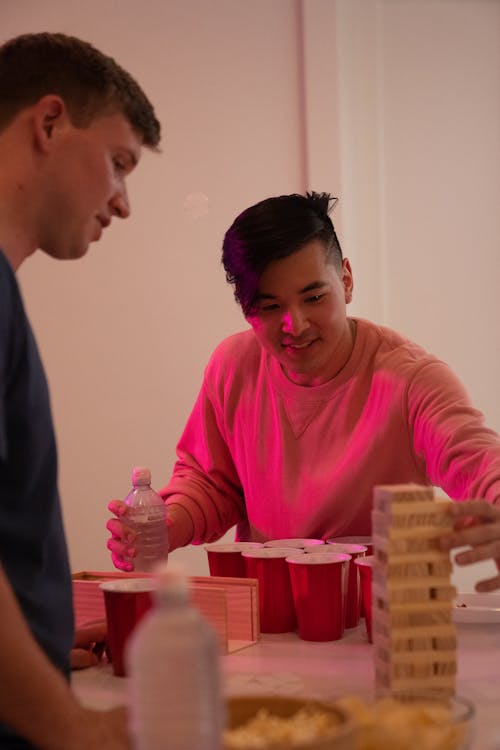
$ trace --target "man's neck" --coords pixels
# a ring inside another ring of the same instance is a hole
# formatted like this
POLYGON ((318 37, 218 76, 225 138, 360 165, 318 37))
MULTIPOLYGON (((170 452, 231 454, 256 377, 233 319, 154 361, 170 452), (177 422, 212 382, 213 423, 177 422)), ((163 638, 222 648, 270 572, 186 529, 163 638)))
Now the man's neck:
POLYGON ((14 272, 16 272, 24 260, 32 254, 36 248, 27 243, 25 233, 16 233, 16 228, 12 226, 3 227, 0 218, 0 247, 3 253, 9 262, 14 272))
POLYGON ((26 153, 26 138, 22 129, 13 126, 0 133, 0 209, 0 246, 15 272, 24 260, 35 252, 38 246, 38 238, 36 230, 37 203, 43 194, 33 162, 26 153))
MULTIPOLYGON (((33 212, 35 197, 26 188, 26 181, 20 173, 8 168, 0 176, 0 246, 14 271, 18 269, 22 262, 37 249, 37 242, 33 212)), ((0 160, 2 155, 0 148, 0 160)))

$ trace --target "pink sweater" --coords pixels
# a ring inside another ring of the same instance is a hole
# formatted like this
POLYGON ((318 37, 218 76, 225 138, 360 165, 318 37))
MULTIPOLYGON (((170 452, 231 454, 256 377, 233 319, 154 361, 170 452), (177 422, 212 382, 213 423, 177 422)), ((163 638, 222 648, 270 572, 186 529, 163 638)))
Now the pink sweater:
POLYGON ((192 517, 195 543, 215 540, 236 523, 238 539, 263 541, 271 538, 369 535, 373 486, 379 484, 413 482, 439 485, 452 499, 483 498, 494 503, 500 499, 500 437, 484 425, 483 415, 472 407, 462 385, 448 366, 394 331, 358 319, 356 342, 348 363, 334 379, 317 387, 298 386, 289 381, 274 358, 263 350, 251 330, 231 336, 218 345, 207 367, 201 391, 178 445, 178 458, 171 481, 162 493, 167 498, 180 492, 183 500, 176 499, 192 517))

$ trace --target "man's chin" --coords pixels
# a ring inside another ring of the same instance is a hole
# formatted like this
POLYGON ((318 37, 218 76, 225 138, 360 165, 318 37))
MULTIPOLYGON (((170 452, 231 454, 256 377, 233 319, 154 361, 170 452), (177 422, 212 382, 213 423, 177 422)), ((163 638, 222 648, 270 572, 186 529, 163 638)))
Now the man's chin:
POLYGON ((87 252, 89 248, 89 244, 70 248, 66 247, 62 248, 58 247, 53 248, 43 247, 40 248, 45 254, 54 259, 59 260, 77 260, 83 257, 87 252))

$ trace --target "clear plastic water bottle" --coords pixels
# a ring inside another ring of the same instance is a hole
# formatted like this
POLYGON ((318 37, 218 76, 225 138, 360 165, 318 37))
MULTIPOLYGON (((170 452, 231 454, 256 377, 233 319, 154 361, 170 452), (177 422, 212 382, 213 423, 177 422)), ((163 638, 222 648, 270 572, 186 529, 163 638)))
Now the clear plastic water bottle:
POLYGON ((128 683, 130 732, 134 750, 221 750, 225 715, 223 698, 218 639, 213 629, 190 602, 187 578, 178 568, 163 565, 160 570, 158 586, 154 596, 154 606, 142 619, 129 640, 126 652, 128 683))
POLYGON ((151 487, 151 473, 148 467, 134 467, 132 474, 133 489, 125 499, 125 504, 129 506, 125 519, 126 525, 133 529, 137 535, 134 544, 136 555, 133 559, 134 569, 140 572, 150 572, 159 562, 168 559, 168 536, 166 522, 166 507, 164 501, 151 487))

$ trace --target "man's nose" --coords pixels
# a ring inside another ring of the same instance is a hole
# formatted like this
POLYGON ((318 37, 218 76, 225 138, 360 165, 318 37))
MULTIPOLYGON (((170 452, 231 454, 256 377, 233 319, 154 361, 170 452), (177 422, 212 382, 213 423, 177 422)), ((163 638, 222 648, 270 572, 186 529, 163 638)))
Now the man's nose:
POLYGON ((299 309, 288 309, 284 314, 282 320, 282 332, 289 333, 295 337, 300 335, 308 326, 307 319, 299 309))
POLYGON ((125 184, 114 194, 110 202, 113 215, 117 216, 120 218, 124 219, 130 216, 130 204, 125 184))

